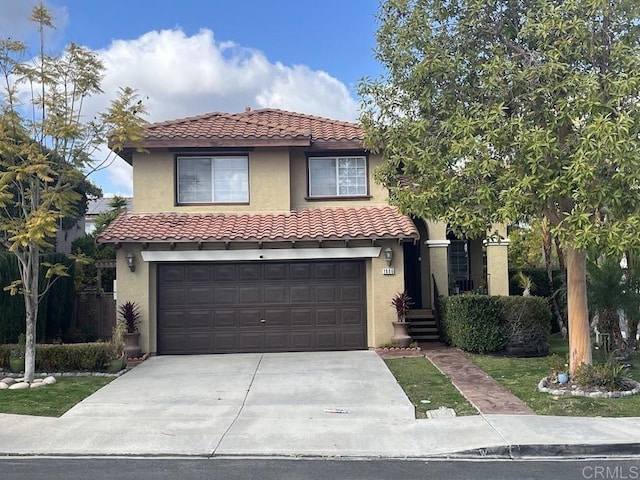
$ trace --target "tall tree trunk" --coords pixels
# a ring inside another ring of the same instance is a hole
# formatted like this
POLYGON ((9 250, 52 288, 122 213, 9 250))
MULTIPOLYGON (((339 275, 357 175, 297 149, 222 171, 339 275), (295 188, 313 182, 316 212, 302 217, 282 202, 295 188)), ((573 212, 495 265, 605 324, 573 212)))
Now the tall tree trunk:
POLYGON ((552 236, 549 228, 547 219, 544 217, 541 223, 542 233, 542 239, 543 253, 547 277, 548 288, 551 295, 549 299, 550 305, 557 322, 559 330, 565 339, 567 335, 567 329, 554 291, 554 287, 552 265, 552 236))
POLYGON ((26 330, 25 334, 26 338, 25 353, 25 381, 31 383, 34 377, 35 367, 36 328, 38 311, 39 281, 39 265, 40 261, 38 248, 32 246, 27 253, 27 261, 24 267, 23 279, 24 287, 24 298, 26 318, 26 330))
POLYGON ((567 267, 567 295, 569 330, 570 368, 570 372, 573 376, 582 363, 592 364, 592 358, 590 336, 590 329, 587 304, 586 275, 586 251, 568 248, 566 253, 567 267))

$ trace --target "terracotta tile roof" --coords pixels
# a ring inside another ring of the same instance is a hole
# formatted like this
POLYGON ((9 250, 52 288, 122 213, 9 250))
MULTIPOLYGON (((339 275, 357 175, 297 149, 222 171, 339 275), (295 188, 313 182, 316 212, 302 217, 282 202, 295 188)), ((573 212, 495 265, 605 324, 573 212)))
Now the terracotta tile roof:
POLYGON ((365 207, 339 207, 298 210, 284 213, 264 214, 193 214, 171 213, 145 214, 124 212, 97 238, 98 243, 137 242, 172 242, 257 241, 332 240, 400 238, 418 239, 419 235, 412 221, 392 206, 369 206, 365 207))
POLYGON ((275 109, 257 109, 234 114, 216 112, 146 125, 143 146, 152 146, 160 141, 173 140, 177 145, 197 140, 214 141, 218 145, 241 141, 248 146, 254 141, 278 141, 283 144, 297 145, 302 142, 307 145, 317 141, 333 142, 340 141, 356 141, 361 143, 364 137, 363 131, 358 124, 275 109))

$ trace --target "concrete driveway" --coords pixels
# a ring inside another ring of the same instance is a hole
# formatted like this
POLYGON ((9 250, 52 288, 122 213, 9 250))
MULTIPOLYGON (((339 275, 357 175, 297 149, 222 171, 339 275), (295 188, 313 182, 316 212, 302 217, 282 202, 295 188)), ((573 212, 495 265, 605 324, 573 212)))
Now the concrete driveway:
POLYGON ((112 454, 160 454, 189 455, 279 453, 288 449, 304 454, 306 445, 315 453, 321 445, 329 452, 347 449, 370 453, 370 444, 375 440, 377 447, 384 447, 385 439, 375 439, 378 429, 415 423, 413 406, 379 357, 371 351, 284 353, 182 356, 163 356, 151 358, 81 402, 56 421, 50 435, 39 439, 46 442, 49 453, 82 454, 106 451, 112 454))

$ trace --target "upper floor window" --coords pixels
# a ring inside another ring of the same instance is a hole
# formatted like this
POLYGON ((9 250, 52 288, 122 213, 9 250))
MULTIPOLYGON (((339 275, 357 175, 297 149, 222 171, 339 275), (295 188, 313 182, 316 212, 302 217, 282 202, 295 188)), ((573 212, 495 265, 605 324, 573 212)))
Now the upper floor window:
POLYGON ((177 196, 179 204, 200 203, 245 203, 249 202, 248 183, 248 156, 216 156, 214 157, 177 157, 177 196))
POLYGON ((309 157, 309 197, 338 197, 361 196, 367 195, 367 170, 366 157, 362 156, 356 156, 352 157, 309 157))

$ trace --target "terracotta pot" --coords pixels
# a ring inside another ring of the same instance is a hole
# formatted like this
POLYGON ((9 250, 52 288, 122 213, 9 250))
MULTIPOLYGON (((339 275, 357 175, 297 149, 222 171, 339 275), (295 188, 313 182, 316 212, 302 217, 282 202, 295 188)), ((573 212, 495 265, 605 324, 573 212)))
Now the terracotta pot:
POLYGON ((407 348, 411 342, 411 338, 408 333, 408 322, 399 322, 395 321, 391 324, 393 324, 394 330, 391 340, 394 344, 401 348, 407 348))
POLYGON ((134 333, 125 333, 124 336, 125 346, 124 350, 126 358, 140 358, 142 351, 139 345, 139 339, 140 333, 136 332, 134 333))

